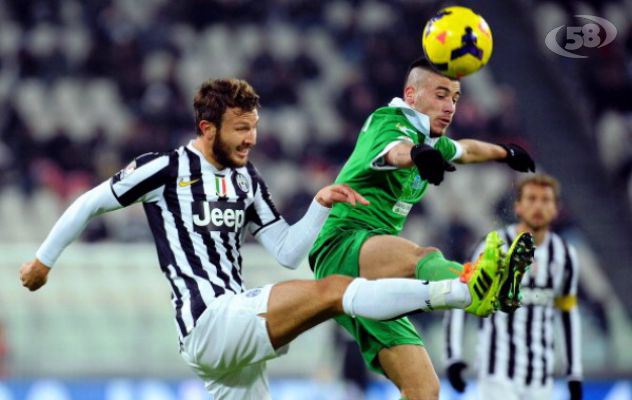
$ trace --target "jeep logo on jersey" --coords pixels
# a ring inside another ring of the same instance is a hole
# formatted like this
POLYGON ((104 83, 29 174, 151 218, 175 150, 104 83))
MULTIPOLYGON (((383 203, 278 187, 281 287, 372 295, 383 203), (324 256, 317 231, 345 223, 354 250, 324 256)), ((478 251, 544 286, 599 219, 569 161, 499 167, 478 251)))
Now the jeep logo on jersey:
POLYGON ((207 227, 210 231, 231 232, 239 232, 245 223, 245 211, 243 202, 207 202, 197 201, 192 204, 193 218, 194 225, 201 227, 207 227))

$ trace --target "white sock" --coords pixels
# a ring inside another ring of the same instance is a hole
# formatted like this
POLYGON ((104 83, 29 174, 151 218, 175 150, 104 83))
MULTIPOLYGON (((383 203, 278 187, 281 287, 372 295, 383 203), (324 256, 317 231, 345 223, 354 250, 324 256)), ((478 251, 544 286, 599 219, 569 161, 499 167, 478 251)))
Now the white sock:
POLYGON ((417 311, 428 311, 453 308, 465 308, 470 304, 471 300, 467 286, 458 279, 429 282, 424 282, 414 279, 395 278, 391 279, 367 280, 363 278, 358 278, 353 280, 344 293, 342 301, 344 312, 353 317, 357 316, 377 320, 386 320, 417 311))

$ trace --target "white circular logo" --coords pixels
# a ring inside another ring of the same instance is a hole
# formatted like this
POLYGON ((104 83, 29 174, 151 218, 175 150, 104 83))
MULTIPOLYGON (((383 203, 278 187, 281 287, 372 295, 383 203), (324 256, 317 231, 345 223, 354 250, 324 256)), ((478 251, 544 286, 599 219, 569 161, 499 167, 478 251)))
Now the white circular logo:
POLYGON ((249 190, 249 185, 247 179, 244 175, 237 173, 236 176, 236 182, 239 188, 244 192, 248 192, 249 190))

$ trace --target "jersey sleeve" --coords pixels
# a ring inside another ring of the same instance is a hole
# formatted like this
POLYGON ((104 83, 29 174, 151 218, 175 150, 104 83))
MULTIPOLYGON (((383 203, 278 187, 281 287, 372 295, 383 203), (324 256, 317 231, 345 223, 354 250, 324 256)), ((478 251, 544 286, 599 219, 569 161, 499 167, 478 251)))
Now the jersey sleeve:
POLYGON ((581 380, 582 376, 581 349, 581 324, 580 317, 577 306, 577 298, 578 270, 577 256, 574 248, 563 241, 565 252, 565 259, 561 284, 555 299, 555 304, 559 311, 563 334, 564 351, 566 366, 565 374, 569 380, 581 380))
POLYGON ((290 226, 283 220, 269 225, 264 229, 260 229, 255 237, 275 258, 279 263, 287 268, 295 269, 299 264, 307 255, 320 231, 329 213, 330 209, 321 205, 314 199, 305 215, 298 221, 294 224, 290 226))
POLYGON ((416 131, 406 126, 402 120, 394 117, 386 118, 372 114, 367 120, 361 131, 359 142, 368 163, 368 167, 374 170, 393 170, 398 167, 386 164, 385 156, 393 147, 402 142, 415 143, 416 131))
POLYGON ((90 220, 99 215, 121 208, 121 206, 113 195, 109 187, 109 183, 106 181, 100 185, 85 193, 75 200, 72 204, 62 215, 56 223, 36 253, 36 257, 48 267, 52 267, 65 248, 74 240, 78 237, 90 220))
POLYGON ((265 228, 279 221, 284 221, 273 202, 271 198, 267 187, 265 183, 254 166, 249 163, 247 167, 253 183, 254 197, 254 202, 246 209, 246 225, 249 232, 255 237, 265 228))
POLYGON ((147 153, 137 157, 129 164, 110 179, 110 185, 112 192, 118 201, 123 207, 138 202, 157 202, 161 195, 168 177, 169 166, 171 162, 171 158, 168 154, 154 153, 147 153))
MULTIPOLYGON (((579 270, 575 248, 562 241, 565 253, 565 257, 564 266, 562 270, 562 277, 560 285, 557 291, 556 296, 558 299, 563 297, 576 296, 577 292, 579 270)), ((573 308, 568 305, 565 307, 558 302, 556 305, 560 308, 573 308)))
POLYGON ((461 145, 457 142, 445 136, 440 136, 433 145, 434 148, 440 152, 445 160, 450 161, 458 159, 462 156, 463 152, 461 145))

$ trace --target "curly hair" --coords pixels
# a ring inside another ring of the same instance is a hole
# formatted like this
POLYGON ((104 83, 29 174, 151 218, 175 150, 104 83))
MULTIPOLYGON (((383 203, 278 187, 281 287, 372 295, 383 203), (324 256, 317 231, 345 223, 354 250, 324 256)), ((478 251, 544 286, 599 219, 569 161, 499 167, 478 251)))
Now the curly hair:
POLYGON ((193 104, 195 117, 196 131, 198 135, 202 134, 199 125, 200 121, 205 120, 214 124, 218 130, 221 129, 222 117, 227 108, 239 108, 244 112, 248 112, 253 110, 259 106, 259 97, 252 86, 244 80, 236 79, 217 79, 205 81, 200 87, 194 97, 193 104))

